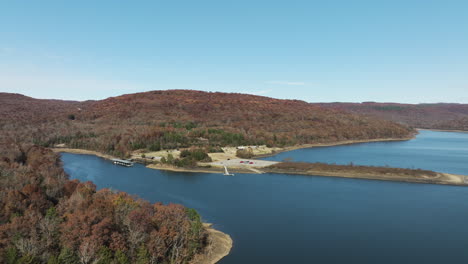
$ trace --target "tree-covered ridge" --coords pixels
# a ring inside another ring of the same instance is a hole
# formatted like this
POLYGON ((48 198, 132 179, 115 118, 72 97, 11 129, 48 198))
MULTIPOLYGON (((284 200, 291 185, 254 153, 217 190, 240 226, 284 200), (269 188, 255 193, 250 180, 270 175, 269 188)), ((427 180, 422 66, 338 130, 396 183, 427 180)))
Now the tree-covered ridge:
POLYGON ((91 182, 70 181, 61 166, 59 157, 46 148, 61 144, 74 148, 94 150, 120 156, 125 156, 137 149, 157 150, 192 147, 182 152, 181 158, 165 161, 174 165, 190 165, 201 160, 208 160, 205 151, 216 152, 220 146, 259 145, 285 146, 306 143, 333 142, 341 140, 389 138, 400 138, 408 136, 412 131, 405 127, 394 123, 335 110, 330 110, 300 101, 275 99, 251 95, 201 92, 195 91, 157 91, 121 96, 104 100, 80 102, 53 100, 39 100, 16 94, 0 93, 0 263, 172 263, 185 263, 204 247, 207 239, 198 214, 179 205, 150 204, 132 197, 127 194, 104 189, 99 191, 91 182))
POLYGON ((309 143, 332 142, 344 140, 359 140, 383 138, 398 138, 407 137, 411 132, 408 128, 388 121, 352 114, 339 110, 328 109, 297 100, 282 100, 258 96, 242 94, 214 93, 195 91, 174 90, 170 91, 157 91, 119 96, 99 101, 75 102, 40 100, 8 94, 0 94, 0 102, 15 100, 15 107, 1 107, 0 127, 14 137, 19 137, 17 133, 19 127, 27 133, 21 134, 22 140, 45 146, 50 146, 63 143, 70 147, 94 150, 120 156, 124 156, 137 149, 155 150, 181 148, 193 146, 211 147, 245 145, 261 145, 282 146, 309 143))
POLYGON ((105 189, 97 191, 95 184, 88 182, 70 181, 63 170, 58 155, 49 150, 38 146, 10 145, 6 148, 1 148, 0 154, 0 263, 60 263, 64 264, 85 263, 185 263, 202 250, 207 242, 206 233, 196 211, 175 204, 163 205, 158 203, 154 204, 135 198, 125 193, 105 189))
POLYGON ((406 104, 388 103, 367 102, 363 103, 340 103, 318 104, 317 105, 331 109, 344 110, 357 114, 370 116, 384 119, 418 128, 456 130, 468 130, 468 104, 451 104, 447 103, 433 104, 406 104))

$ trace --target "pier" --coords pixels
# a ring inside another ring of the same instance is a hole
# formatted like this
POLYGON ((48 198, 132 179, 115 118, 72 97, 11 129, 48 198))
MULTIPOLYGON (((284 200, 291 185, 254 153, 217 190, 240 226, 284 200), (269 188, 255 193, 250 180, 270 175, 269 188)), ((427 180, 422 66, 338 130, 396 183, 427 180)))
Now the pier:
POLYGON ((126 160, 116 159, 112 159, 113 164, 129 167, 133 166, 134 164, 133 162, 126 160))

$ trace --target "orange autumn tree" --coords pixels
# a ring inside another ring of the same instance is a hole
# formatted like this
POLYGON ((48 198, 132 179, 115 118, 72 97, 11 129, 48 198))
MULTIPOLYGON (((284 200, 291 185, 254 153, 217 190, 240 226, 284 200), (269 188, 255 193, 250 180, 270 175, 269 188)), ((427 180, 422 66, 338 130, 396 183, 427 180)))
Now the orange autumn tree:
POLYGON ((25 147, 20 151, 4 151, 0 164, 0 263, 94 263, 98 261, 102 263, 185 263, 206 246, 207 241, 205 229, 201 228, 200 217, 195 212, 180 205, 171 204, 167 205, 153 204, 133 197, 125 193, 105 189, 97 191, 93 183, 68 180, 55 154, 47 149, 35 146, 25 147))

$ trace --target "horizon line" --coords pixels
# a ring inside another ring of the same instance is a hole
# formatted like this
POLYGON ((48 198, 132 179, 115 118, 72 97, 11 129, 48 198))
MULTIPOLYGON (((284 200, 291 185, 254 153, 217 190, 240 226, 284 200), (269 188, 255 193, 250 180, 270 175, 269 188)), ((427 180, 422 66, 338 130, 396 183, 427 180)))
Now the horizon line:
POLYGON ((77 102, 96 101, 100 101, 105 100, 111 98, 143 93, 148 93, 156 91, 190 91, 206 93, 238 94, 255 96, 275 99, 280 100, 294 100, 303 101, 307 103, 314 104, 369 104, 373 103, 382 104, 393 104, 414 105, 437 104, 468 104, 468 103, 452 102, 423 102, 413 103, 407 102, 385 101, 366 100, 360 101, 308 101, 302 100, 298 98, 281 98, 269 96, 264 95, 253 92, 252 93, 246 92, 231 92, 211 91, 207 91, 192 89, 156 89, 152 90, 130 93, 122 93, 118 95, 110 96, 103 98, 96 98, 92 99, 80 100, 68 98, 60 98, 38 97, 33 96, 26 93, 12 92, 5 91, 7 92, 0 91, 0 94, 9 94, 25 96, 33 99, 42 100, 51 100, 72 101, 77 102))

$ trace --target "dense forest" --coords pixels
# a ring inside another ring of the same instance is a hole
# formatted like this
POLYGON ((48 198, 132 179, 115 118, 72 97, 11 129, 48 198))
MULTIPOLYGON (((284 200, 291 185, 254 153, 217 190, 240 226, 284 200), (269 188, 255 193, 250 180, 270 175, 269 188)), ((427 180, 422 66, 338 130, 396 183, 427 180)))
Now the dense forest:
POLYGON ((157 91, 126 95, 95 101, 78 102, 49 100, 39 100, 16 94, 0 94, 0 128, 10 140, 17 140, 47 147, 64 144, 72 148, 88 149, 123 157, 138 149, 146 149, 153 151, 194 146, 215 148, 220 146, 257 145, 284 146, 308 143, 331 142, 357 139, 400 138, 409 136, 412 132, 409 128, 388 121, 344 112, 340 110, 328 109, 297 100, 282 100, 243 94, 214 93, 182 90, 157 91))
POLYGON ((296 100, 280 100, 250 95, 200 92, 196 91, 156 91, 144 93, 125 95, 104 100, 79 102, 54 100, 40 100, 16 94, 0 93, 0 263, 16 264, 23 263, 83 263, 120 263, 186 263, 207 245, 207 236, 196 211, 177 205, 151 204, 124 193, 106 189, 98 191, 92 182, 71 181, 63 171, 59 157, 48 148, 61 144, 74 148, 94 150, 118 156, 125 157, 135 150, 143 149, 154 150, 195 147, 192 151, 183 151, 180 162, 189 164, 210 158, 200 149, 219 150, 221 146, 252 145, 264 144, 278 146, 357 139, 400 138, 409 136, 413 131, 406 127, 392 122, 324 108, 296 100))
POLYGON ((16 264, 39 263, 83 264, 88 263, 115 264, 132 263, 185 263, 202 250, 207 243, 206 233, 196 211, 173 204, 166 205, 149 203, 132 197, 125 193, 105 189, 97 191, 95 185, 90 182, 81 183, 76 180, 70 181, 64 172, 58 155, 43 147, 30 145, 9 145, 7 149, 1 148, 0 173, 0 263, 16 264))
POLYGON ((330 109, 343 110, 362 115, 380 118, 417 128, 451 130, 463 130, 468 131, 468 104, 450 104, 446 103, 434 104, 408 104, 386 103, 367 102, 363 103, 325 103, 316 105, 330 109))

